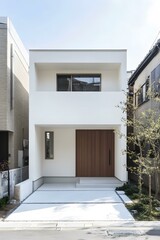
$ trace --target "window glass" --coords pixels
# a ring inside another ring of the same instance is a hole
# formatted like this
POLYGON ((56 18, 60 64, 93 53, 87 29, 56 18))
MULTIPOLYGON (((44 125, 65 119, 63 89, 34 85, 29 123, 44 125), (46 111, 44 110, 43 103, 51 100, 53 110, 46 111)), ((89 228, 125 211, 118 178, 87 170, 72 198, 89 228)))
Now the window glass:
POLYGON ((45 159, 53 159, 53 132, 47 132, 49 131, 45 132, 45 159))
POLYGON ((57 91, 71 91, 71 76, 69 75, 57 75, 57 91))
POLYGON ((158 80, 160 77, 160 65, 158 65, 155 69, 155 81, 159 81, 158 80))
POLYGON ((100 77, 98 76, 73 76, 72 81, 72 91, 99 91, 100 89, 100 77))
POLYGON ((137 106, 141 105, 141 104, 149 99, 148 96, 149 82, 149 77, 148 77, 144 85, 143 84, 137 92, 136 91, 135 98, 135 106, 137 106))
POLYGON ((144 84, 142 88, 142 92, 143 90, 142 95, 143 103, 146 99, 146 84, 144 84))
POLYGON ((152 89, 155 93, 155 95, 159 94, 160 92, 160 63, 151 73, 151 77, 152 89))
POLYGON ((143 93, 142 86, 138 91, 138 105, 140 105, 143 101, 143 93))
POLYGON ((100 74, 96 74, 92 75, 92 74, 87 75, 82 74, 78 75, 76 74, 72 74, 74 75, 57 75, 57 90, 60 91, 100 91, 101 81, 100 74))
POLYGON ((154 69, 151 73, 151 82, 152 84, 155 80, 155 71, 154 69))
POLYGON ((149 88, 149 84, 150 86, 149 81, 149 76, 147 80, 146 81, 145 87, 146 86, 145 100, 149 100, 148 92, 149 88))

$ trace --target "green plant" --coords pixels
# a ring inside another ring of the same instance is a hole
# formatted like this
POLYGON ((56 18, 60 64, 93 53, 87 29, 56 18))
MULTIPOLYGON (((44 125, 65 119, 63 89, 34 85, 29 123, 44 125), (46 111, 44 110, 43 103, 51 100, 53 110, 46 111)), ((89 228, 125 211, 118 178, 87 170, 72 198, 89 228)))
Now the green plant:
POLYGON ((152 203, 153 207, 160 207, 160 201, 157 199, 153 199, 152 203))
POLYGON ((128 196, 133 200, 135 200, 139 198, 139 194, 137 193, 132 193, 132 195, 128 196))
POLYGON ((138 187, 134 184, 124 184, 123 186, 119 187, 116 188, 117 191, 119 191, 123 190, 127 195, 131 195, 135 193, 138 193, 139 192, 138 187))
POLYGON ((9 198, 7 197, 2 197, 4 198, 0 199, 0 208, 4 208, 8 202, 9 200, 9 198))
POLYGON ((123 190, 123 191, 128 188, 129 184, 124 183, 126 184, 122 185, 124 186, 116 187, 116 191, 120 191, 123 190))
POLYGON ((132 195, 134 193, 138 193, 139 191, 137 187, 138 186, 132 185, 131 184, 130 188, 126 189, 125 192, 127 195, 132 195))

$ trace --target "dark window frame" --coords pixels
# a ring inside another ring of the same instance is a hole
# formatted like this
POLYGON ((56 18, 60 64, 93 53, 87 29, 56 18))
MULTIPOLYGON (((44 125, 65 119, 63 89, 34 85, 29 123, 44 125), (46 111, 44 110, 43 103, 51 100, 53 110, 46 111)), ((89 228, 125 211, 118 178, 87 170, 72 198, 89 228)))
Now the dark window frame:
POLYGON ((52 131, 45 131, 45 158, 46 160, 50 160, 54 159, 54 132, 52 131), (50 135, 50 139, 46 139, 48 138, 47 135, 48 134, 50 135))
POLYGON ((147 80, 145 82, 138 90, 135 94, 135 106, 138 107, 149 100, 148 92, 150 83, 150 77, 148 76, 147 80))
POLYGON ((95 73, 88 74, 90 73, 85 74, 79 73, 67 74, 69 73, 65 74, 59 73, 57 74, 56 75, 56 91, 61 92, 65 91, 68 92, 68 91, 71 92, 100 92, 101 90, 101 74, 97 73, 93 74, 95 73), (89 90, 91 91, 87 90, 86 91, 84 90, 73 90, 73 78, 77 78, 75 77, 80 78, 80 77, 85 78, 86 77, 90 78, 88 77, 96 78, 96 77, 100 79, 99 83, 98 81, 99 85, 99 89, 97 91, 93 90, 89 90), (59 90, 58 87, 58 77, 61 76, 66 76, 67 78, 67 75, 69 79, 70 77, 70 86, 69 90, 59 90))
POLYGON ((159 96, 160 94, 160 64, 158 64, 156 68, 155 67, 151 73, 151 81, 152 91, 153 91, 155 96, 159 96))

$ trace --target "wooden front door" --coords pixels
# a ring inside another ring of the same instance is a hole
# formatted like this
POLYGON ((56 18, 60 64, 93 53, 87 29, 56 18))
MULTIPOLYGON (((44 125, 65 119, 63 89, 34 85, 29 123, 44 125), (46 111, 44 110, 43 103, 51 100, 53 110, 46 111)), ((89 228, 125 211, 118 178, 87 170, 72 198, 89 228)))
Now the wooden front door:
POLYGON ((113 130, 77 130, 76 133, 76 176, 79 177, 113 177, 114 175, 114 134, 113 130))

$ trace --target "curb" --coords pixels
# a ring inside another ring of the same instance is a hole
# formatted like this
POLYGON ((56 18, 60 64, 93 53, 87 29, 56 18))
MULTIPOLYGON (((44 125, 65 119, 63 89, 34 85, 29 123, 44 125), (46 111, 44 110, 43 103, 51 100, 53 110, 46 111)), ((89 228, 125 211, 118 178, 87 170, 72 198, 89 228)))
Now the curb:
POLYGON ((5 230, 54 230, 77 229, 98 228, 102 228, 112 230, 118 229, 117 230, 122 232, 131 231, 135 231, 144 230, 142 231, 157 229, 155 230, 160 230, 160 221, 151 222, 147 221, 134 222, 130 221, 125 222, 123 221, 112 222, 110 221, 76 221, 78 222, 72 221, 57 221, 51 222, 53 221, 47 222, 42 222, 44 221, 38 222, 31 221, 29 222, 18 222, 1 221, 0 224, 0 231, 5 230))

